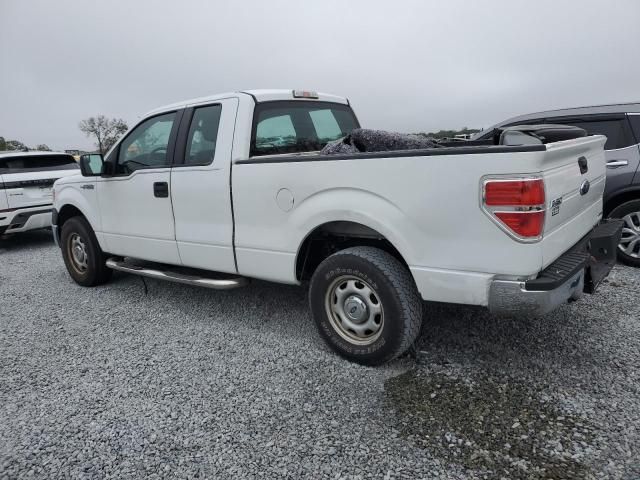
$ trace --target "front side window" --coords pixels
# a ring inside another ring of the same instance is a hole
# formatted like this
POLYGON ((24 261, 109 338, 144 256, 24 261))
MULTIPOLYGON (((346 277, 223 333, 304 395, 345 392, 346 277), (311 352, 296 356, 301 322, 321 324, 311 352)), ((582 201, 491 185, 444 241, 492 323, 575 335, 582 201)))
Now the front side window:
POLYGON ((308 152, 321 150, 327 143, 347 135, 359 125, 351 108, 347 105, 337 103, 313 101, 277 101, 257 104, 254 116, 254 122, 251 149, 251 156, 308 152))
POLYGON ((205 107, 197 108, 194 112, 187 138, 187 147, 185 155, 185 164, 196 165, 207 165, 212 163, 214 158, 221 114, 221 105, 212 105, 205 107))
POLYGON ((141 168, 157 168, 170 166, 172 161, 167 154, 169 140, 176 114, 173 112, 148 119, 136 127, 125 139, 119 147, 117 173, 128 174, 141 168))

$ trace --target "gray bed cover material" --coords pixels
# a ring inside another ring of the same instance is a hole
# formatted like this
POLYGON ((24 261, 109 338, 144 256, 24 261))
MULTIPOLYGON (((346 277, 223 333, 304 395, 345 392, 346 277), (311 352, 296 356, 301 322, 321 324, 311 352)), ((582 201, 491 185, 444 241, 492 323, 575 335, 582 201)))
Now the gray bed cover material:
POLYGON ((354 129, 349 135, 333 142, 328 143, 322 150, 321 154, 327 155, 332 154, 348 154, 352 153, 418 149, 433 148, 441 147, 435 140, 412 134, 403 134, 379 130, 363 129, 354 129))

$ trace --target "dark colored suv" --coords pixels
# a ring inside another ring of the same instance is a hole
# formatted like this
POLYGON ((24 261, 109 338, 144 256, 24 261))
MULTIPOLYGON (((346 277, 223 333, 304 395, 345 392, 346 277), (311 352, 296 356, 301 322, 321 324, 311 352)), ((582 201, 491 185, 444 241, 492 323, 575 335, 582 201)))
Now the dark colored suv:
POLYGON ((608 137, 605 145, 607 165, 607 177, 604 198, 604 217, 623 218, 625 223, 617 255, 621 262, 640 268, 640 169, 640 103, 619 104, 573 108, 535 113, 511 118, 475 135, 471 140, 482 140, 490 138, 493 134, 493 128, 518 125, 535 124, 559 124, 576 126, 586 130, 588 134, 600 134, 608 137))

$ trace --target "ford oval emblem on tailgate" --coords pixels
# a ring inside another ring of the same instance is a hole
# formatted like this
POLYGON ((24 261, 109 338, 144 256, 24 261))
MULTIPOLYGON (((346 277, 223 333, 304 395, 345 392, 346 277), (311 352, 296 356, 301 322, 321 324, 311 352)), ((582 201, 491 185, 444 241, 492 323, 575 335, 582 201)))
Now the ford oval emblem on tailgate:
POLYGON ((581 184, 579 190, 579 191, 582 196, 586 195, 589 191, 590 187, 590 183, 588 180, 584 180, 581 184))

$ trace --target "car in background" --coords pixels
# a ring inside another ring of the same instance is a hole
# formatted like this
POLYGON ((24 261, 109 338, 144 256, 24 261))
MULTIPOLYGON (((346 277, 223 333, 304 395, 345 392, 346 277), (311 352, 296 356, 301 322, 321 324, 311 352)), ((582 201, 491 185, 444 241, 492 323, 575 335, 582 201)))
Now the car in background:
POLYGON ((5 151, 0 151, 0 235, 9 234, 50 227, 51 223, 52 200, 52 186, 55 181, 61 178, 80 173, 78 164, 72 155, 63 153, 32 151, 27 152, 5 151))
POLYGON ((640 103, 626 103, 564 109, 540 112, 514 117, 497 124, 476 134, 471 140, 478 141, 489 139, 494 133, 494 129, 517 125, 540 124, 559 124, 575 126, 586 130, 588 135, 604 135, 608 138, 605 145, 606 155, 607 177, 604 198, 604 217, 623 219, 625 223, 618 251, 618 259, 628 265, 640 267, 640 108, 640 103))

